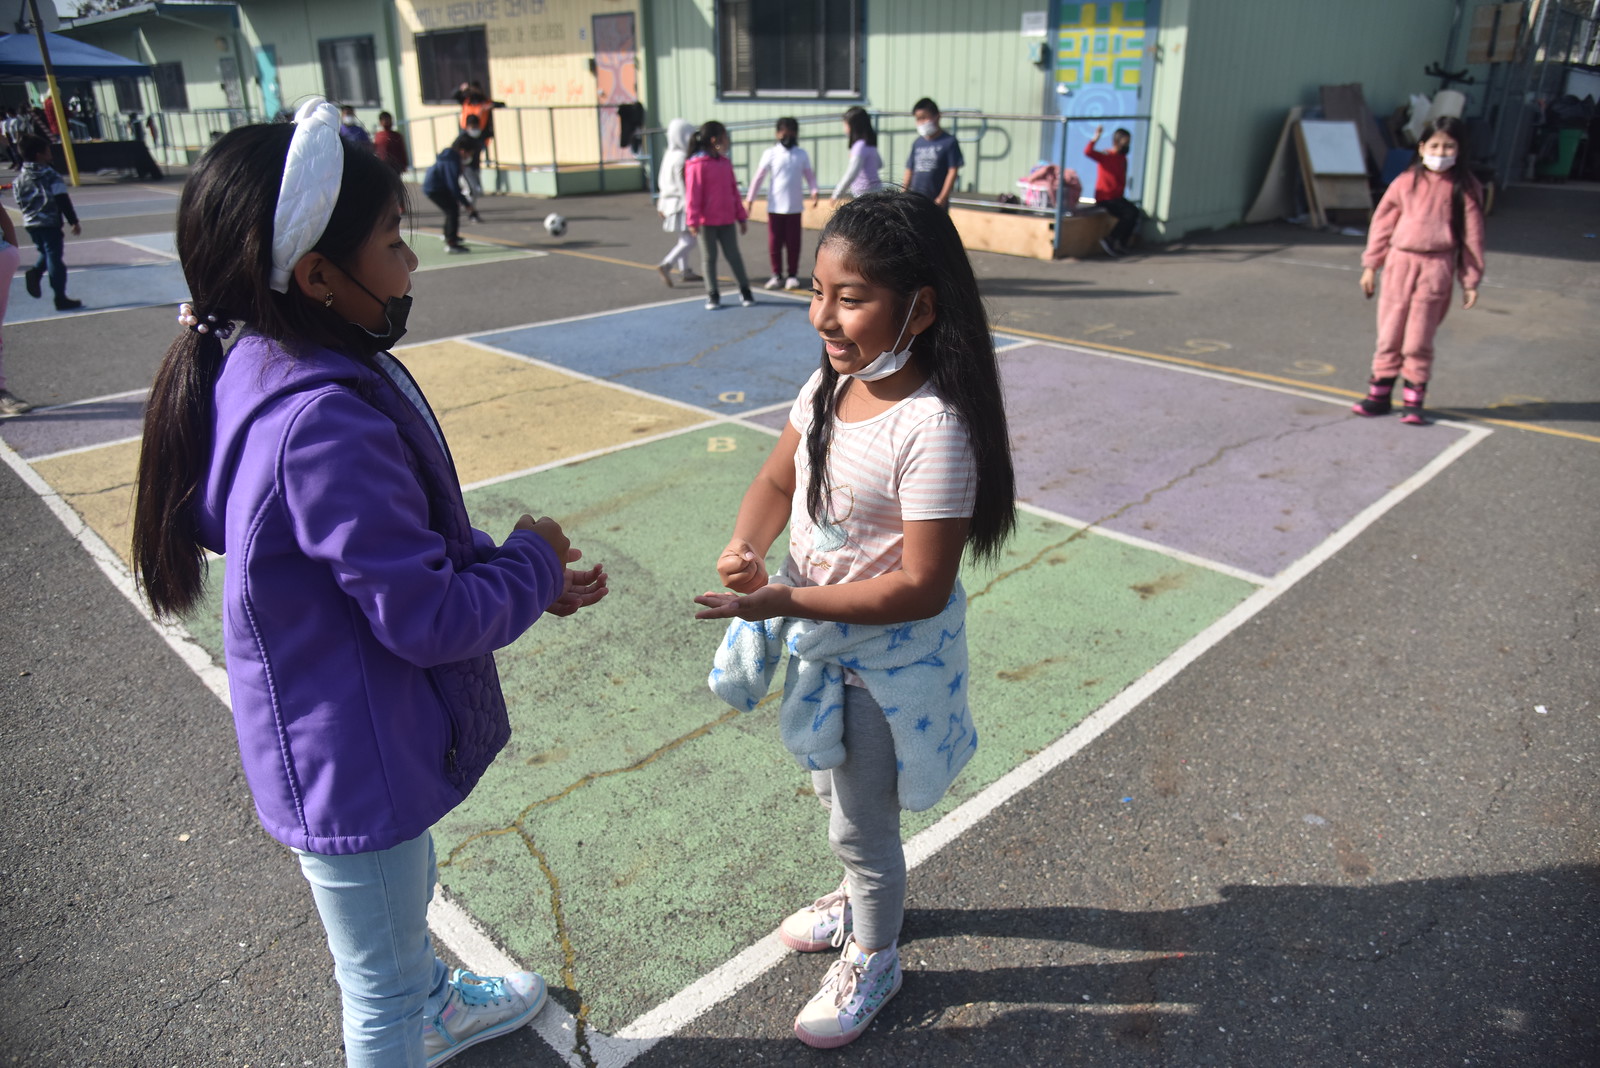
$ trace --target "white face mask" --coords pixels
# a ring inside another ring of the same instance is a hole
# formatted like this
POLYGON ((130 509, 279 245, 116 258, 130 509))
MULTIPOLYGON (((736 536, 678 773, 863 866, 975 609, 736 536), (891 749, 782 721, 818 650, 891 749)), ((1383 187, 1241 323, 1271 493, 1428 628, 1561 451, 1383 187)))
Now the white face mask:
POLYGON ((1425 167, 1431 171, 1440 172, 1448 170, 1455 164, 1457 157, 1453 155, 1422 155, 1422 160, 1425 167))
POLYGON ((910 320, 916 309, 916 300, 914 299, 891 350, 885 351, 863 368, 845 377, 852 377, 864 381, 874 381, 888 377, 898 372, 906 365, 911 355, 911 346, 907 345, 904 351, 897 352, 910 320))
POLYGON ((935 133, 939 128, 937 124, 933 122, 918 123, 916 128, 919 134, 925 138, 932 138, 935 133))

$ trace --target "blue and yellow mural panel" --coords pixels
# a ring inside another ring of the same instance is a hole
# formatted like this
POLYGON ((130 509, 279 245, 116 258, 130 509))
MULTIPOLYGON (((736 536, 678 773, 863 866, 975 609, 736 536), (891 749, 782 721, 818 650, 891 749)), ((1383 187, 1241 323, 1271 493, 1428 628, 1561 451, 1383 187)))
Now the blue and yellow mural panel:
POLYGON ((1145 37, 1145 2, 1129 2, 1062 4, 1057 31, 1056 72, 1058 83, 1074 88, 1095 85, 1118 89, 1137 89, 1140 84, 1141 60, 1145 37))

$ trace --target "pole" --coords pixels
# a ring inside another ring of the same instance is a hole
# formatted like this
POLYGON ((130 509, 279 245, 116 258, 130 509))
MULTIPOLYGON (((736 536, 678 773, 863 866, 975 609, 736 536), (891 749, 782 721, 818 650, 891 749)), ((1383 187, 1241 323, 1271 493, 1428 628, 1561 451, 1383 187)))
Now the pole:
POLYGON ((49 56, 48 47, 36 0, 27 0, 39 48, 48 90, 62 140, 62 146, 71 184, 76 187, 80 184, 70 132, 64 107, 49 56))

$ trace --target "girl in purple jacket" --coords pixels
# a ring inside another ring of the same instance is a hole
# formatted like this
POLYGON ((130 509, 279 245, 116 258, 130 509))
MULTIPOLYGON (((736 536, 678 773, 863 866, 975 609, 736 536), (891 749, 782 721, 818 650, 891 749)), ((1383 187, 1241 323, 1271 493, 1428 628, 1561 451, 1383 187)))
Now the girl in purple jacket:
POLYGON ((513 641, 545 612, 568 615, 607 593, 604 569, 571 570, 579 555, 554 519, 523 516, 502 544, 470 526, 446 440, 414 379, 388 351, 404 332, 416 258, 400 235, 406 192, 397 175, 372 153, 344 150, 335 107, 313 98, 290 124, 243 126, 224 135, 199 163, 183 190, 176 243, 193 300, 179 311, 184 328, 163 359, 147 405, 132 538, 138 580, 157 616, 173 618, 198 605, 206 581, 204 552, 224 553, 223 624, 230 692, 243 766, 263 827, 296 854, 325 927, 342 994, 345 1047, 350 1066, 431 1066, 529 1021, 546 1000, 544 980, 527 971, 493 979, 447 968, 433 952, 425 915, 436 875, 429 827, 466 796, 510 734, 492 651, 513 641))
POLYGON ((732 163, 727 157, 730 142, 728 132, 722 124, 713 120, 702 125, 690 139, 685 167, 685 204, 687 229, 692 235, 703 236, 703 271, 707 292, 706 310, 717 310, 720 306, 718 267, 718 246, 724 251, 739 288, 742 306, 749 307, 755 303, 734 229, 736 223, 740 236, 747 231, 747 217, 732 163))

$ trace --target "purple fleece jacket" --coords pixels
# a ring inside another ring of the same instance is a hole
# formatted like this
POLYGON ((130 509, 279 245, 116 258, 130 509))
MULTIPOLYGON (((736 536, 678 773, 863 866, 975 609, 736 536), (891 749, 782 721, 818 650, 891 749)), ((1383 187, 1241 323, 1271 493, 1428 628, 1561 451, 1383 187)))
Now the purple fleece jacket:
POLYGON ((469 525, 452 460, 424 416, 383 373, 326 348, 291 352, 260 336, 246 335, 230 350, 216 384, 211 459, 196 517, 203 545, 226 556, 223 623, 231 698, 244 769, 263 827, 286 846, 338 855, 384 849, 420 835, 466 796, 510 734, 491 651, 514 641, 563 592, 563 565, 547 542, 528 531, 513 531, 502 546, 469 525))

